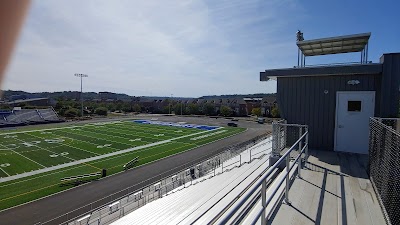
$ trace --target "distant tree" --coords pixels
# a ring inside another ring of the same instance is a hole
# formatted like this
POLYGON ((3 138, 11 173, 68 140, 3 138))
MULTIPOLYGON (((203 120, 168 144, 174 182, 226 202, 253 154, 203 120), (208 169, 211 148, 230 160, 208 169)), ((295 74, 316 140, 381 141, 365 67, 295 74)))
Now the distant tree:
POLYGON ((279 108, 276 106, 274 106, 271 111, 271 116, 275 118, 281 117, 280 116, 279 108))
POLYGON ((74 108, 70 108, 64 112, 63 115, 66 117, 73 118, 71 117, 76 117, 80 115, 80 111, 78 109, 74 108))
POLYGON ((133 107, 133 110, 138 113, 142 112, 141 111, 141 106, 139 104, 135 104, 133 107))
POLYGON ((203 113, 206 115, 215 115, 215 105, 214 105, 210 103, 205 103, 203 106, 203 113))
POLYGON ((113 103, 107 103, 105 107, 106 109, 107 107, 108 111, 113 112, 116 110, 116 105, 113 103))
MULTIPOLYGON (((180 115, 181 113, 181 103, 178 103, 173 106, 173 111, 174 111, 176 115, 180 115)), ((182 109, 183 111, 183 108, 182 109)))
POLYGON ((58 100, 55 106, 55 110, 59 110, 59 109, 63 108, 63 107, 65 104, 65 102, 61 100, 58 100))
POLYGON ((231 107, 227 106, 223 106, 220 108, 220 112, 223 116, 227 117, 225 116, 229 116, 232 115, 232 111, 231 107))
POLYGON ((2 105, 4 104, 0 105, 0 109, 3 110, 11 110, 12 108, 12 107, 8 105, 2 105))
POLYGON ((128 112, 132 112, 133 110, 133 108, 130 102, 124 102, 122 106, 122 109, 121 110, 126 113, 128 112))
POLYGON ((119 111, 121 111, 123 107, 123 103, 121 101, 115 104, 113 105, 115 105, 115 109, 119 111))
POLYGON ((164 106, 162 109, 162 113, 167 114, 169 114, 171 111, 172 110, 170 106, 168 105, 164 106))
POLYGON ((99 115, 107 116, 108 112, 108 109, 104 107, 98 107, 99 108, 96 108, 95 112, 98 116, 99 115))
POLYGON ((260 116, 261 114, 261 108, 253 108, 251 112, 253 115, 260 116))
POLYGON ((197 104, 191 103, 188 105, 188 113, 194 115, 199 114, 199 108, 197 104))

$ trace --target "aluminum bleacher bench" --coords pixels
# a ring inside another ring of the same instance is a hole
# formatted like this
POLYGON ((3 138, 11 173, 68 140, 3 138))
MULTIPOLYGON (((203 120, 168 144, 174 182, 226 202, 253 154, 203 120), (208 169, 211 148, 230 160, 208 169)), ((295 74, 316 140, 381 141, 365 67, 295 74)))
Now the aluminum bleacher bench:
POLYGON ((68 181, 78 180, 84 178, 93 177, 102 175, 101 171, 96 173, 86 174, 74 176, 66 177, 60 179, 62 183, 63 182, 68 181))

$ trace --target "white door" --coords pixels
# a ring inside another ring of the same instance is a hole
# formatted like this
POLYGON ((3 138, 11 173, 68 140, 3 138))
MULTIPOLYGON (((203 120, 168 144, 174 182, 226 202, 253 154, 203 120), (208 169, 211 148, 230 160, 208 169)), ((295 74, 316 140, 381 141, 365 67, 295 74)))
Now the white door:
POLYGON ((335 151, 349 152, 354 153, 368 154, 369 122, 369 118, 374 116, 375 100, 375 91, 355 91, 353 92, 337 92, 336 105, 335 151))

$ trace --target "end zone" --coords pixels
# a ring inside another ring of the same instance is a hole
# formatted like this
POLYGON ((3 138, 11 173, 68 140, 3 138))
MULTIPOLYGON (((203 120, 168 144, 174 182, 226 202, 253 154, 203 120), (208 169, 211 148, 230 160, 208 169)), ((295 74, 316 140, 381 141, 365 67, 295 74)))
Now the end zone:
POLYGON ((216 126, 201 125, 193 124, 186 124, 171 122, 156 121, 148 120, 133 120, 132 122, 143 124, 150 124, 166 126, 173 126, 183 128, 196 128, 202 130, 213 130, 221 127, 216 126))

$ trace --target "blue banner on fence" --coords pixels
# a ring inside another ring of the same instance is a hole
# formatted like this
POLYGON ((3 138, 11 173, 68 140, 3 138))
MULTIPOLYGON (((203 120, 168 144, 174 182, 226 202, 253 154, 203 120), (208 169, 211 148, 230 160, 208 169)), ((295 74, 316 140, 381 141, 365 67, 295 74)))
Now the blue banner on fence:
POLYGON ((216 126, 201 125, 191 124, 185 124, 170 122, 157 121, 145 120, 133 120, 133 122, 143 124, 150 124, 166 126, 172 126, 184 128, 195 128, 203 130, 213 130, 220 127, 216 126))

